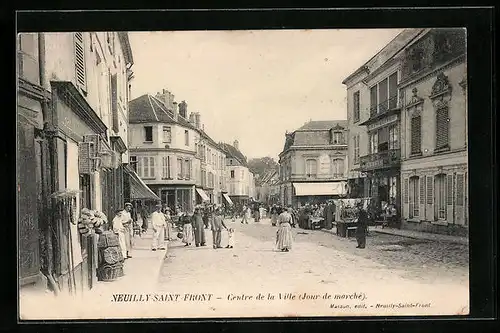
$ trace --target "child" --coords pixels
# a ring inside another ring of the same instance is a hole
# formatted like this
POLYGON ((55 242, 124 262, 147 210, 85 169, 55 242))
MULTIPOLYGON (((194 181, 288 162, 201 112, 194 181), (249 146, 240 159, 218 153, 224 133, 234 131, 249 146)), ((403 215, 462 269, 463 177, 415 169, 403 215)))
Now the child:
POLYGON ((235 239, 234 238, 234 230, 233 228, 229 228, 228 231, 228 246, 227 244, 226 248, 233 248, 235 239))

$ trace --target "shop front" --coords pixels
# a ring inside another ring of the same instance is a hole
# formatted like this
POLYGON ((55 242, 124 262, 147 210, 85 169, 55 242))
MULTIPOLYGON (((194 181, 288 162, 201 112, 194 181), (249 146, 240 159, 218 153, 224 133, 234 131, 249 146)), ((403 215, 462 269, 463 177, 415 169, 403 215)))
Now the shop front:
POLYGON ((343 198, 347 193, 347 183, 343 181, 338 181, 334 182, 313 182, 305 183, 293 182, 293 207, 301 207, 307 204, 319 204, 324 203, 329 200, 343 198))

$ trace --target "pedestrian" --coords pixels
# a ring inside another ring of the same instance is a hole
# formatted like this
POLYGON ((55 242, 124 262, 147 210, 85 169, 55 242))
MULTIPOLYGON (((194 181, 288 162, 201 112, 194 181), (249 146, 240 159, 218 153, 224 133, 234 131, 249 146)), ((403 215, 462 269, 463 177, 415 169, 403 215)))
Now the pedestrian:
POLYGON ((241 223, 244 224, 248 224, 248 219, 250 218, 249 214, 250 216, 249 210, 250 210, 249 206, 248 209, 244 204, 242 212, 242 219, 241 223))
POLYGON ((185 246, 190 246, 193 241, 193 235, 194 231, 193 230, 192 221, 191 217, 190 217, 185 214, 179 215, 179 219, 183 222, 183 236, 182 240, 185 244, 185 246))
POLYGON ((278 221, 279 227, 277 231, 277 238, 276 243, 277 249, 283 252, 288 252, 292 247, 292 236, 291 223, 292 219, 291 212, 292 214, 292 209, 290 206, 287 210, 280 214, 278 221))
POLYGON ((198 206, 197 208, 195 208, 194 214, 192 218, 195 237, 195 243, 196 247, 203 246, 205 246, 205 237, 203 220, 200 209, 198 206))
POLYGON ((131 215, 132 207, 133 207, 131 203, 125 203, 124 208, 122 215, 122 223, 125 229, 124 232, 125 238, 125 242, 127 254, 126 257, 128 258, 132 258, 131 253, 132 248, 133 228, 133 221, 131 215))
POLYGON ((173 240, 171 228, 172 220, 171 211, 169 207, 167 206, 165 209, 164 214, 166 222, 165 231, 165 239, 169 241, 171 241, 173 240))
POLYGON ((213 238, 213 248, 215 249, 222 248, 221 244, 221 234, 222 228, 227 229, 226 225, 224 223, 221 213, 222 213, 220 209, 217 209, 215 213, 211 218, 211 226, 213 238))
POLYGON ((153 236, 152 251, 156 251, 157 249, 161 250, 165 250, 165 244, 164 246, 165 236, 165 232, 166 222, 165 215, 161 212, 162 206, 160 203, 155 206, 156 210, 151 214, 151 220, 153 231, 153 236))
POLYGON ((119 246, 123 257, 125 260, 127 257, 127 250, 125 232, 126 230, 123 224, 123 210, 118 210, 115 212, 115 216, 112 221, 112 229, 114 233, 118 235, 119 246))
POLYGON ((278 216, 277 211, 278 213, 278 209, 276 205, 277 204, 273 204, 270 210, 271 218, 271 220, 272 226, 276 226, 277 222, 277 218, 278 216))
POLYGON ((228 230, 227 228, 228 234, 228 246, 227 244, 226 248, 233 248, 235 243, 235 232, 233 228, 229 228, 228 230))
POLYGON ((208 214, 209 208, 210 207, 206 206, 202 209, 202 218, 205 230, 206 229, 208 229, 209 225, 209 218, 208 214))
POLYGON ((367 213, 363 207, 363 202, 359 201, 357 204, 358 215, 357 219, 356 238, 358 246, 356 248, 364 249, 366 244, 366 236, 368 225, 368 217, 367 213))
POLYGON ((325 229, 329 230, 333 228, 334 212, 334 206, 332 202, 331 203, 330 201, 324 209, 324 213, 325 229))

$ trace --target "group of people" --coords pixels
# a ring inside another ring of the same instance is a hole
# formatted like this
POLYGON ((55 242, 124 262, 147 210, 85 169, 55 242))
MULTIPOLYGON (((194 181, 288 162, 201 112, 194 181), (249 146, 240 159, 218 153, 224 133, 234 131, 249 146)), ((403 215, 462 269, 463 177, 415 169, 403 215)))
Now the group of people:
POLYGON ((225 230, 228 232, 228 243, 226 248, 233 248, 234 244, 234 229, 226 226, 224 222, 224 213, 222 207, 208 206, 204 207, 198 205, 194 210, 194 214, 191 216, 184 214, 180 217, 182 228, 182 234, 179 234, 186 247, 194 243, 196 247, 206 246, 206 242, 205 229, 212 229, 213 249, 218 249, 222 248, 221 243, 222 235, 222 231, 225 230))

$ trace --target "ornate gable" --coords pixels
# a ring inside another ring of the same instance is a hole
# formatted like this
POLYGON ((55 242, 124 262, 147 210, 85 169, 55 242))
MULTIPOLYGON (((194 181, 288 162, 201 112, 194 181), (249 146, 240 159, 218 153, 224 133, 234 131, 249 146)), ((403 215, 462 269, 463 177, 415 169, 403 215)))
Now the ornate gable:
POLYGON ((433 86, 432 87, 432 91, 430 97, 432 99, 436 98, 442 95, 451 93, 452 88, 448 78, 445 74, 441 72, 437 77, 435 82, 433 86))
POLYGON ((406 108, 410 108, 418 105, 424 102, 424 98, 418 96, 418 90, 416 87, 412 89, 412 96, 406 105, 406 108))
POLYGON ((344 129, 345 128, 341 126, 337 123, 332 129, 334 131, 343 131, 344 129))

